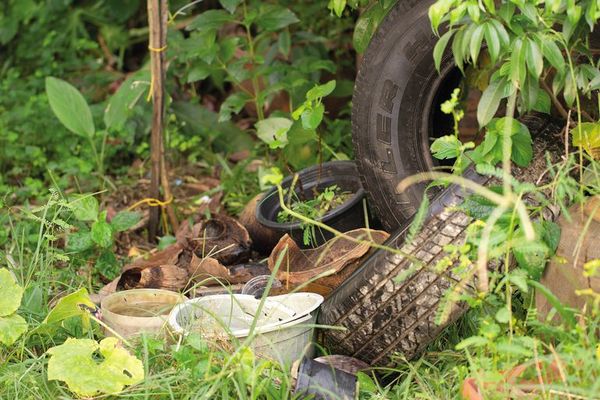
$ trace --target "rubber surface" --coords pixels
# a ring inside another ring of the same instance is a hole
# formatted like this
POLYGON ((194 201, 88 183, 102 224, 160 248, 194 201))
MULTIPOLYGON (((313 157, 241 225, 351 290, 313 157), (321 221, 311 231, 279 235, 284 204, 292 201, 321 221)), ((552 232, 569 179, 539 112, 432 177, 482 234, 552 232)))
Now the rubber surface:
MULTIPOLYGON (((464 313, 465 305, 457 304, 445 325, 438 325, 434 322, 436 310, 445 291, 455 283, 457 279, 449 274, 436 274, 430 271, 438 260, 444 256, 443 246, 447 244, 462 244, 466 234, 465 230, 472 220, 469 216, 453 207, 461 202, 467 193, 459 186, 451 186, 440 193, 432 202, 423 228, 412 243, 405 243, 404 239, 410 225, 407 221, 385 244, 416 257, 427 265, 400 284, 393 279, 411 267, 411 260, 381 249, 377 251, 352 275, 328 297, 321 307, 318 324, 343 327, 347 330, 320 330, 320 341, 334 354, 342 354, 352 356, 375 366, 385 366, 392 363, 392 355, 397 351, 409 359, 415 357, 447 326, 464 313)), ((534 159, 528 168, 513 168, 513 175, 521 181, 537 182, 543 174, 547 166, 544 154, 548 149, 553 154, 561 154, 560 142, 551 137, 560 131, 561 127, 545 118, 529 117, 521 119, 529 128, 533 136, 539 138, 534 141, 534 159)), ((466 177, 482 184, 499 184, 497 180, 481 176, 470 169, 465 173, 466 177)), ((548 214, 548 219, 556 218, 556 214, 548 214)))
POLYGON ((427 14, 433 0, 399 0, 380 25, 365 54, 357 76, 353 99, 352 121, 353 139, 358 165, 371 205, 388 231, 393 231, 414 214, 422 198, 424 186, 416 186, 404 193, 398 193, 395 189, 400 179, 429 169, 435 164, 429 152, 429 140, 431 129, 436 130, 437 134, 447 134, 442 126, 437 127, 440 117, 435 115, 441 99, 435 97, 445 83, 442 77, 456 70, 449 54, 444 57, 441 68, 442 76, 435 70, 432 54, 436 41, 427 14))

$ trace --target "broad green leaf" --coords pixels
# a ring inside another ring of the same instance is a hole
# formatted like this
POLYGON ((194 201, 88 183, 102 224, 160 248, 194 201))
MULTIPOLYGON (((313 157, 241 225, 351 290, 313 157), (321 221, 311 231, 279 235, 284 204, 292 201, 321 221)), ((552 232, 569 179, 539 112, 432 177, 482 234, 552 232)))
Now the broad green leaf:
POLYGON ((600 123, 594 122, 596 123, 585 122, 572 129, 571 134, 573 138, 573 142, 574 146, 580 146, 589 154, 597 158, 598 158, 600 147, 600 123))
POLYGON ((291 47, 291 36, 289 30, 284 30, 279 34, 278 39, 278 49, 281 54, 285 57, 288 57, 291 47))
POLYGON ((432 144, 430 149, 434 157, 438 159, 448 159, 455 158, 459 156, 461 152, 462 142, 453 135, 447 135, 436 139, 432 144))
POLYGON ((542 235, 542 239, 549 248, 552 254, 554 254, 558 248, 561 236, 561 229, 559 225, 551 221, 541 221, 542 230, 541 228, 542 235))
POLYGON ((92 137, 95 132, 94 123, 90 109, 86 101, 79 91, 70 84, 62 80, 52 77, 47 77, 45 81, 46 92, 50 106, 56 116, 63 125, 72 132, 80 136, 87 137, 92 137))
POLYGON ((224 9, 225 9, 232 14, 234 13, 237 7, 242 1, 243 0, 219 0, 220 3, 224 9))
POLYGON ((544 63, 542 54, 536 42, 530 39, 527 40, 526 58, 527 66, 530 73, 536 78, 540 76, 543 70, 544 63))
POLYGON ((252 100, 251 99, 250 95, 244 92, 236 92, 231 95, 227 97, 225 101, 221 105, 218 121, 223 122, 230 121, 232 114, 237 114, 241 111, 248 101, 252 100))
POLYGON ((26 321, 22 317, 17 314, 13 314, 8 316, 0 316, 0 342, 6 346, 10 346, 23 334, 27 331, 28 326, 26 321))
POLYGON ((95 309, 95 304, 90 299, 87 291, 84 287, 75 292, 61 298, 47 315, 42 324, 53 324, 64 321, 65 319, 77 316, 87 316, 88 314, 87 308, 95 309))
POLYGON ((23 288, 19 285, 17 283, 11 272, 7 268, 2 268, 0 271, 0 317, 8 316, 16 312, 20 305, 23 294, 23 288))
POLYGON ((539 90, 537 98, 535 104, 534 103, 532 110, 544 113, 549 114, 551 110, 551 100, 549 95, 543 90, 539 90))
POLYGON ((188 72, 186 80, 187 83, 195 82, 203 80, 210 76, 212 69, 210 65, 205 62, 201 60, 197 60, 188 72))
POLYGON ((492 23, 486 23, 484 26, 484 34, 485 40, 487 44, 488 52, 489 52, 492 64, 495 64, 497 60, 500 53, 501 46, 499 37, 497 32, 492 23))
POLYGON ((300 21, 295 14, 290 9, 277 5, 270 5, 265 7, 265 11, 260 15, 256 21, 256 24, 263 29, 267 31, 276 31, 298 22, 300 21))
POLYGON ((492 119, 496 113, 504 96, 505 88, 506 84, 501 79, 490 83, 483 93, 478 105, 477 113, 477 117, 480 127, 486 126, 492 119))
POLYGON ((65 382, 71 391, 82 397, 91 397, 101 394, 116 394, 121 392, 125 386, 141 382, 144 378, 144 368, 142 362, 133 356, 119 345, 118 339, 111 337, 102 340, 99 344, 95 341, 90 339, 67 339, 64 344, 50 348, 47 353, 51 355, 48 364, 48 380, 59 380, 65 382), (98 362, 93 356, 97 350, 104 359, 98 362))
POLYGON ((432 25, 434 32, 437 33, 441 22, 444 16, 449 12, 452 5, 452 0, 440 0, 442 1, 437 1, 433 3, 430 7, 428 11, 428 15, 432 25))
POLYGON ((355 25, 353 35, 353 46, 356 51, 361 54, 365 51, 376 29, 378 21, 375 14, 376 14, 373 10, 378 7, 381 8, 380 3, 375 3, 359 17, 355 25))
POLYGON ((484 27, 480 24, 474 31, 470 40, 469 46, 471 59, 474 64, 477 63, 483 40, 484 34, 484 27))
POLYGON ((141 219, 141 214, 137 212, 129 211, 121 211, 115 215, 112 219, 110 223, 114 231, 119 232, 127 230, 136 225, 141 219))
POLYGON ((110 225, 104 220, 100 219, 92 223, 91 232, 91 236, 93 241, 101 247, 106 248, 112 246, 113 242, 112 238, 113 232, 110 225))
POLYGON ((495 316, 496 321, 500 323, 508 323, 511 315, 509 309, 506 307, 501 307, 497 312, 495 316))
POLYGON ((186 30, 197 30, 201 32, 212 30, 216 30, 222 27, 226 23, 234 21, 234 18, 231 14, 224 10, 216 10, 212 9, 204 12, 197 17, 187 26, 186 30))
POLYGON ((412 221, 405 239, 405 242, 409 244, 412 243, 417 234, 420 232, 422 227, 425 222, 429 208, 429 198, 426 192, 423 196, 420 206, 412 221))
POLYGON ((287 118, 277 117, 269 117, 269 118, 259 121, 255 125, 257 132, 257 136, 263 141, 268 144, 273 148, 283 148, 287 143, 287 133, 291 127, 293 122, 287 118))
POLYGON ((320 124, 323 118, 324 112, 324 107, 322 103, 318 103, 317 105, 310 109, 306 109, 301 116, 302 125, 304 129, 312 130, 316 130, 320 124))
POLYGON ((517 85, 522 84, 526 77, 526 59, 527 47, 525 43, 520 39, 516 39, 512 45, 512 50, 510 62, 511 67, 510 72, 510 77, 513 84, 517 85))
POLYGON ((132 76, 124 81, 114 95, 112 95, 104 112, 104 122, 107 129, 117 129, 122 128, 128 118, 131 114, 133 109, 146 90, 149 90, 149 83, 150 79, 149 72, 145 70, 132 76))
POLYGON ((307 101, 313 101, 318 100, 330 94, 335 90, 336 84, 336 80, 332 80, 322 85, 318 85, 307 91, 306 96, 307 101))
POLYGON ((562 53, 557 45, 553 39, 549 38, 542 38, 541 43, 541 51, 544 57, 553 67, 560 71, 564 68, 565 62, 562 53))
POLYGON ((529 132, 525 127, 525 130, 520 130, 511 137, 512 141, 512 148, 511 157, 512 161, 520 167, 524 167, 528 166, 531 161, 533 157, 533 153, 532 140, 529 132))
POLYGON ((100 274, 108 280, 112 280, 118 277, 121 271, 121 268, 114 254, 109 250, 105 250, 98 258, 94 266, 95 271, 100 274))
POLYGON ((91 232, 86 230, 83 230, 71 233, 67 236, 66 251, 78 253, 91 249, 94 245, 94 243, 91 236, 91 232))
POLYGON ((547 258, 550 252, 547 245, 545 243, 538 239, 531 241, 527 241, 523 239, 518 241, 513 248, 513 253, 519 266, 527 271, 530 277, 535 280, 539 280, 544 269, 547 258))
POLYGON ((442 35, 435 45, 433 53, 434 61, 437 70, 440 71, 441 61, 444 53, 449 41, 454 34, 454 30, 450 30, 443 35, 442 35))
POLYGON ((92 195, 78 195, 70 204, 73 209, 73 213, 76 219, 80 221, 94 221, 98 218, 99 206, 97 199, 92 195))
POLYGON ((336 15, 336 16, 341 17, 344 10, 346 6, 346 0, 329 0, 328 7, 328 9, 332 10, 336 15))

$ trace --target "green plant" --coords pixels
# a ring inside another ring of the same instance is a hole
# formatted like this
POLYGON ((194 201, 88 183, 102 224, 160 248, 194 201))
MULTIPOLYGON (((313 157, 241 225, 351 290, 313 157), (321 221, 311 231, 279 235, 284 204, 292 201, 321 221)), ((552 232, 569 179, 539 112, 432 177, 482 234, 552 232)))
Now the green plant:
MULTIPOLYGON (((302 215, 311 220, 318 220, 328 213, 346 202, 352 195, 352 193, 342 191, 340 187, 336 185, 332 185, 325 188, 317 193, 314 193, 314 197, 309 199, 303 199, 294 189, 294 184, 292 188, 287 190, 286 196, 287 198, 287 207, 294 212, 302 215)), ((301 221, 301 227, 303 230, 303 243, 308 246, 315 241, 315 226, 301 221)), ((281 223, 297 222, 297 218, 284 209, 279 212, 277 216, 277 221, 281 223)))
POLYGON ((114 238, 115 234, 126 230, 137 224, 141 217, 138 212, 122 211, 118 213, 108 222, 106 211, 100 211, 97 199, 91 195, 81 195, 69 204, 80 228, 75 232, 69 233, 67 239, 66 250, 69 254, 89 260, 94 259, 94 271, 102 277, 111 280, 120 274, 120 264, 113 252, 114 238))
POLYGON ((0 289, 4 294, 3 298, 0 302, 0 343, 6 346, 10 346, 23 334, 27 331, 27 322, 19 315, 16 312, 21 304, 21 300, 23 295, 23 288, 17 284, 14 278, 9 270, 2 268, 0 271, 0 289))
POLYGON ((48 363, 48 380, 58 380, 66 382, 69 388, 80 397, 89 397, 101 394, 116 394, 122 392, 124 386, 139 383, 144 379, 144 370, 142 362, 130 354, 120 346, 117 338, 110 337, 104 339, 98 343, 90 339, 68 339, 63 344, 51 348, 47 351, 50 356, 48 363), (95 359, 96 352, 101 361, 95 359))

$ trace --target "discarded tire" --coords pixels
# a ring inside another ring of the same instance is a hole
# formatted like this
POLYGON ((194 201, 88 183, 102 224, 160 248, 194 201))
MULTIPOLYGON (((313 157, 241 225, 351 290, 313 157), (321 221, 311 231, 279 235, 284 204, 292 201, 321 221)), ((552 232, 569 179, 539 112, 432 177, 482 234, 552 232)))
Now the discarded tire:
POLYGON ((441 74, 435 68, 432 55, 437 39, 433 34, 428 17, 428 8, 435 0, 399 0, 383 21, 370 43, 358 72, 353 99, 352 122, 353 140, 359 169, 370 203, 388 231, 393 231, 414 214, 423 197, 424 185, 417 185, 402 193, 395 191, 400 180, 413 174, 431 169, 436 164, 429 153, 430 138, 452 132, 452 119, 440 112, 440 104, 450 98, 451 91, 458 86, 463 77, 452 61, 451 55, 446 55, 441 62, 441 74))
MULTIPOLYGON (((345 327, 347 330, 324 330, 320 332, 322 343, 334 354, 344 354, 357 358, 375 366, 391 365, 393 353, 401 353, 408 359, 415 357, 450 324, 463 314, 466 309, 464 305, 458 303, 451 312, 448 321, 443 325, 435 324, 435 314, 444 292, 457 281, 450 273, 438 274, 431 272, 431 268, 423 268, 401 283, 393 280, 402 272, 411 267, 411 260, 384 250, 378 250, 339 287, 329 296, 322 306, 318 324, 345 327)), ((384 245, 400 249, 414 256, 430 267, 445 255, 442 248, 447 244, 462 244, 471 218, 453 206, 460 204, 467 193, 460 187, 451 186, 440 193, 431 203, 428 215, 421 231, 411 244, 403 240, 410 225, 407 221, 384 245)), ((548 147, 551 135, 561 130, 559 126, 544 119, 529 117, 522 120, 539 139, 534 140, 534 160, 527 169, 515 168, 512 175, 524 181, 536 182, 546 168, 546 161, 543 156, 548 147)), ((473 170, 468 170, 464 177, 482 184, 492 184, 492 179, 476 174, 473 170)), ((559 154, 560 150, 553 149, 551 154, 559 154)), ((555 140, 553 145, 561 145, 555 140)))

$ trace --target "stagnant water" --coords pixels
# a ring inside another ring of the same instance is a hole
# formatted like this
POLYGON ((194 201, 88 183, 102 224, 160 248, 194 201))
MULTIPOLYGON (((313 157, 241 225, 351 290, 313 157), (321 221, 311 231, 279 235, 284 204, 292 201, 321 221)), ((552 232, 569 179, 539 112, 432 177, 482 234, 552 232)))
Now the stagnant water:
POLYGON ((116 304, 108 309, 115 314, 136 317, 150 317, 168 315, 174 306, 175 305, 162 302, 132 302, 126 303, 116 304))

